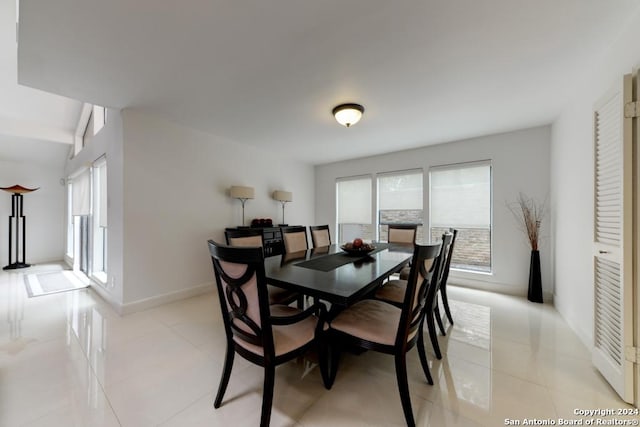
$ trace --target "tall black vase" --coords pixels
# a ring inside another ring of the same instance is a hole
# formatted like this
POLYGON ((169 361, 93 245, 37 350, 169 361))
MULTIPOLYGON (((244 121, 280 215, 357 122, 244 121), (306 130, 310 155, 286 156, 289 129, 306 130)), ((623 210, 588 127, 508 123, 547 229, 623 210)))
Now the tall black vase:
POLYGON ((543 303, 541 276, 540 255, 538 250, 531 250, 530 269, 529 275, 528 294, 528 300, 534 302, 543 303))

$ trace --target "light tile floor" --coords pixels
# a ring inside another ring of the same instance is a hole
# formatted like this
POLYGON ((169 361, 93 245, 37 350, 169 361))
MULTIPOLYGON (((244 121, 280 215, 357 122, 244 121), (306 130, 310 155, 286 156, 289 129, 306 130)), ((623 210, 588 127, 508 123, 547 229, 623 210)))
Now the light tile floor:
MULTIPOLYGON (((214 411, 212 403, 221 373, 225 342, 216 293, 211 293, 121 317, 90 289, 31 298, 26 297, 24 271, 0 272, 0 426, 258 426, 261 398, 262 370, 238 357, 222 407, 214 411)), ((552 306, 529 303, 525 299, 459 288, 450 287, 455 326, 448 325, 448 335, 439 339, 446 356, 440 361, 429 355, 435 385, 429 386, 424 380, 415 348, 409 356, 410 389, 417 426, 503 426, 510 419, 523 422, 524 418, 541 420, 576 419, 574 409, 627 408, 590 364, 590 354, 552 306)), ((292 362, 277 368, 271 426, 403 426, 404 420, 396 385, 393 360, 390 356, 369 352, 359 355, 344 354, 333 390, 324 390, 317 367, 310 370, 308 362, 292 362)))

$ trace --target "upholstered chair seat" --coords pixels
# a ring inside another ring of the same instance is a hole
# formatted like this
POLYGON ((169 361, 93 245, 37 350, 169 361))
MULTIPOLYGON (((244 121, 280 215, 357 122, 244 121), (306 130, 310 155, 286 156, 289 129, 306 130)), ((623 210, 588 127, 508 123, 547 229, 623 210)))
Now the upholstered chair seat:
POLYGON ((390 304, 376 300, 364 300, 355 304, 348 309, 339 314, 331 323, 331 327, 334 329, 364 340, 391 346, 394 344, 398 328, 398 323, 400 319, 401 309, 390 304))
MULTIPOLYGON (((310 316, 294 324, 282 325, 272 325, 272 329, 274 344, 275 356, 281 356, 306 345, 314 340, 318 320, 316 316, 310 316)), ((270 309, 271 317, 289 317, 303 312, 302 310, 294 307, 283 305, 270 305, 270 309)), ((234 342, 257 355, 264 356, 264 351, 263 347, 251 344, 234 336, 234 342)))
POLYGON ((400 305, 403 301, 405 294, 407 282, 406 280, 396 279, 394 280, 390 280, 381 287, 376 290, 375 297, 377 299, 386 301, 400 305))

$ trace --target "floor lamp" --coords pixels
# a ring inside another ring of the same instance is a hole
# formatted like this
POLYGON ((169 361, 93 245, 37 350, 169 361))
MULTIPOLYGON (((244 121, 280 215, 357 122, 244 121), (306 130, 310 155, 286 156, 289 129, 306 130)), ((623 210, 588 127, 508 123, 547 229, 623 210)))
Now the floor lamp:
POLYGON ((9 253, 8 251, 9 264, 2 269, 7 270, 31 267, 25 262, 26 256, 26 219, 23 213, 23 194, 37 190, 38 188, 31 189, 17 185, 10 187, 0 187, 0 189, 12 193, 12 213, 9 219, 9 253), (15 252, 15 262, 13 262, 13 255, 15 252), (20 260, 20 251, 23 257, 20 260))

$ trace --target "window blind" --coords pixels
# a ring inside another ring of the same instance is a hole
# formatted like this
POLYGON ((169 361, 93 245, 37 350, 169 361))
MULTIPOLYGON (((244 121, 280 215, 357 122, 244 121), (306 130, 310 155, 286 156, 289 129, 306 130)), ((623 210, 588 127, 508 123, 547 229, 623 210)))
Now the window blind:
POLYGON ((387 175, 380 175, 378 178, 378 206, 379 210, 423 210, 423 175, 422 171, 411 171, 407 172, 387 175))
POLYGON ((88 169, 72 178, 72 215, 76 216, 79 215, 89 215, 90 213, 91 194, 90 187, 90 173, 88 169))
POLYGON ((430 173, 431 183, 430 187, 431 227, 447 227, 454 226, 468 228, 486 228, 491 226, 491 167, 489 163, 475 163, 468 165, 457 165, 449 167, 437 168, 432 169, 430 173))
POLYGON ((339 224, 372 224, 372 181, 371 177, 362 177, 360 178, 354 178, 342 179, 337 181, 337 216, 339 224))

